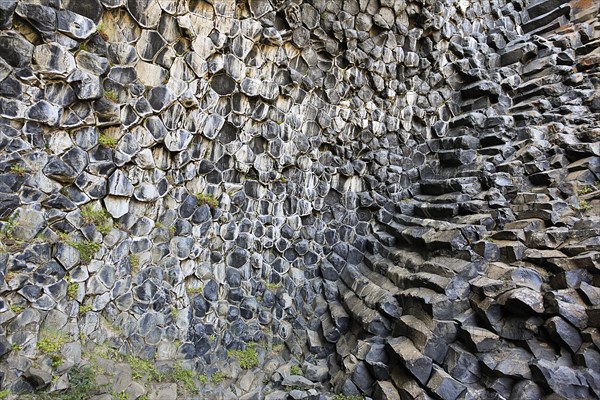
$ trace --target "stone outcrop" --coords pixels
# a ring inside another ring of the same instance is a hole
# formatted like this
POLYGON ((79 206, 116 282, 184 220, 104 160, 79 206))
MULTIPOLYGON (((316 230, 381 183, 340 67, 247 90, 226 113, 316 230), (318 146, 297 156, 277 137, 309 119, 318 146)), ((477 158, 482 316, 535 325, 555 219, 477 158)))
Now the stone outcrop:
POLYGON ((85 398, 328 399, 333 393, 382 399, 479 399, 600 398, 600 22, 599 1, 533 0, 410 1, 364 0, 283 2, 276 0, 223 1, 121 0, 4 0, 0 6, 0 384, 9 398, 46 391, 52 396, 78 389, 92 367, 95 381, 85 398))

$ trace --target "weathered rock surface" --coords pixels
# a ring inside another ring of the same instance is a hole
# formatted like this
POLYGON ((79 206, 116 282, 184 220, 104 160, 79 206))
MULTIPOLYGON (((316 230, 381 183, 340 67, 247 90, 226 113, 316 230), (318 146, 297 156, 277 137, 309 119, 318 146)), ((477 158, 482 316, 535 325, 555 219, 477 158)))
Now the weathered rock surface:
POLYGON ((598 1, 302 1, 192 2, 163 0, 5 0, 0 3, 0 386, 11 399, 43 390, 51 397, 74 389, 91 364, 96 368, 88 398, 171 399, 330 399, 334 393, 378 399, 482 399, 595 398, 600 396, 600 129, 600 26, 598 1))

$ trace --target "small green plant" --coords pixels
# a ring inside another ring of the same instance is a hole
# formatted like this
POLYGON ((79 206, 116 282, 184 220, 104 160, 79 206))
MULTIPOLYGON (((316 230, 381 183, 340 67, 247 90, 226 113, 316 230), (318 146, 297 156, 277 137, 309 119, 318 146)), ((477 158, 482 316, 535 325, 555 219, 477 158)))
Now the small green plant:
POLYGON ((106 24, 104 23, 100 23, 97 27, 97 33, 105 40, 103 41, 108 41, 109 39, 109 38, 106 32, 106 24))
POLYGON ((283 351, 285 347, 283 343, 279 343, 281 344, 274 344, 272 347, 272 352, 275 352, 273 353, 278 354, 282 352, 283 351))
POLYGON ((219 371, 216 372, 211 375, 211 383, 216 384, 218 384, 222 382, 229 377, 225 374, 219 371))
POLYGON ((56 332, 51 333, 47 333, 46 336, 38 340, 37 347, 40 352, 44 354, 48 354, 57 353, 66 342, 66 338, 63 334, 56 332))
POLYGON ((216 208, 219 206, 219 202, 217 198, 210 194, 198 194, 196 195, 199 206, 200 205, 208 204, 207 205, 212 209, 216 208))
POLYGON ((60 354, 55 353, 50 356, 51 358, 51 366, 54 368, 56 368, 63 364, 64 359, 62 355, 60 354))
POLYGON ((196 295, 202 293, 203 289, 203 288, 202 284, 201 286, 195 288, 189 287, 186 288, 186 291, 189 297, 190 296, 196 295))
POLYGON ((577 193, 579 195, 583 195, 588 194, 592 192, 593 192, 593 188, 589 186, 585 186, 578 188, 577 193))
POLYGON ((18 210, 17 212, 10 216, 7 221, 3 226, 1 231, 0 232, 1 233, 8 239, 13 239, 13 231, 16 225, 16 221, 20 214, 18 210))
POLYGON ((77 366, 70 369, 68 373, 70 387, 68 391, 59 398, 59 400, 78 400, 93 397, 99 389, 99 388, 94 379, 95 374, 92 368, 88 367, 81 367, 77 366))
POLYGON ((81 304, 79 308, 79 314, 82 315, 87 313, 88 312, 92 311, 92 306, 90 305, 85 305, 81 304))
POLYGON ((361 395, 351 396, 340 394, 335 394, 332 400, 364 400, 364 396, 361 395))
POLYGON ((266 289, 267 289, 271 291, 276 291, 280 286, 279 284, 275 283, 270 283, 270 282, 265 284, 266 289))
POLYGON ((109 90, 104 92, 104 97, 111 101, 116 102, 117 102, 118 98, 118 93, 114 90, 109 90))
POLYGON ((79 45, 79 50, 84 51, 89 51, 89 49, 87 43, 84 42, 79 45))
POLYGON ((158 381, 163 380, 163 376, 156 370, 154 363, 150 360, 146 360, 132 356, 129 356, 127 359, 132 369, 132 375, 134 379, 141 379, 146 377, 151 380, 158 381))
POLYGON ((90 224, 95 225, 98 231, 103 235, 105 235, 109 233, 111 229, 111 219, 110 214, 103 209, 95 210, 90 203, 82 208, 81 212, 81 216, 84 224, 90 224))
POLYGON ((207 378, 206 374, 203 374, 198 376, 198 379, 201 384, 202 385, 206 385, 206 384, 208 381, 208 376, 207 378))
POLYGON ((113 397, 114 397, 118 400, 128 400, 129 398, 129 394, 124 391, 120 391, 122 392, 113 392, 111 393, 113 397))
POLYGON ((178 319, 177 318, 179 314, 179 310, 176 307, 172 306, 171 307, 171 312, 173 316, 174 319, 178 319))
POLYGON ((136 254, 131 254, 129 259, 132 272, 138 272, 139 268, 139 262, 140 264, 139 256, 136 254))
POLYGON ((23 349, 23 346, 21 345, 19 345, 15 343, 13 343, 12 346, 12 350, 15 351, 19 351, 23 349))
POLYGON ((183 368, 181 364, 175 364, 173 368, 172 375, 173 381, 177 383, 182 385, 186 390, 193 392, 198 391, 194 381, 194 375, 192 371, 183 368))
POLYGON ((290 368, 290 374, 293 375, 303 375, 302 370, 299 365, 292 365, 290 368))
POLYGON ((85 263, 89 263, 91 260, 94 254, 100 250, 101 244, 85 240, 77 242, 73 241, 69 241, 68 244, 73 247, 79 252, 81 260, 85 263))
POLYGON ((9 391, 11 390, 6 389, 0 391, 0 400, 3 399, 7 399, 11 392, 9 391))
POLYGON ((579 200, 579 210, 582 211, 586 211, 591 209, 591 207, 590 203, 586 200, 579 200))
POLYGON ((174 235, 176 230, 175 227, 176 226, 170 226, 168 230, 169 230, 169 234, 172 236, 174 235))
POLYGON ((70 282, 70 279, 67 288, 67 296, 70 300, 74 300, 77 296, 79 289, 79 284, 74 282, 70 282))
POLYGON ((21 305, 11 305, 10 308, 15 314, 19 314, 24 311, 25 307, 21 305))
POLYGON ((250 369, 254 367, 258 366, 258 353, 256 349, 256 343, 251 343, 247 345, 246 350, 227 350, 228 357, 236 358, 239 362, 242 369, 250 369))
POLYGON ((10 169, 11 172, 16 174, 20 176, 23 176, 27 171, 25 167, 18 164, 14 164, 16 165, 12 165, 10 169))
POLYGON ((98 141, 99 144, 105 147, 111 148, 115 148, 118 142, 117 139, 111 137, 106 134, 106 133, 102 132, 99 136, 98 141))

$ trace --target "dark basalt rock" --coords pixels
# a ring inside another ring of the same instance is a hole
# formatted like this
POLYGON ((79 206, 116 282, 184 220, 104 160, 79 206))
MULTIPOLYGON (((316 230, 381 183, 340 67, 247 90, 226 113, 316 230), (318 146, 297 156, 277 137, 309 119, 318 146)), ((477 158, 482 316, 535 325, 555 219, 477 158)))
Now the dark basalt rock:
POLYGON ((67 10, 72 11, 72 12, 91 19, 94 23, 98 23, 102 15, 103 9, 100 0, 90 0, 85 2, 81 2, 74 0, 67 0, 62 2, 62 6, 67 10))
MULTIPOLYGON (((177 2, 163 0, 5 1, 0 13, 0 353, 10 374, 0 375, 2 387, 17 395, 44 387, 67 393, 74 380, 54 379, 56 374, 72 377, 70 366, 87 365, 91 346, 151 361, 161 377, 190 368, 195 381, 223 370, 227 381, 202 383, 199 398, 328 398, 334 393, 378 399, 539 398, 591 398, 600 393, 600 353, 599 207, 600 131, 597 127, 598 2, 482 2, 309 1, 177 2), (38 352, 38 363, 30 364, 36 345, 48 331, 66 335, 59 351, 64 364, 51 367, 53 357, 38 352), (246 371, 228 350, 256 351, 258 366, 246 371)), ((183 398, 193 391, 175 383, 133 379, 123 364, 99 358, 98 380, 111 385, 93 394, 125 393, 131 398, 183 398), (103 365, 119 379, 104 380, 103 365)))
POLYGON ((158 2, 155 0, 128 0, 126 5, 127 9, 134 19, 144 28, 150 28, 148 29, 156 28, 160 20, 161 14, 161 9, 158 2))
POLYGON ((227 95, 232 94, 235 90, 237 86, 235 80, 226 74, 216 74, 211 80, 211 87, 220 95, 227 95))
POLYGON ((16 13, 23 18, 27 19, 32 24, 34 28, 41 32, 54 32, 57 27, 57 18, 55 9, 47 6, 33 3, 19 3, 16 9, 16 13))
POLYGON ((13 17, 18 1, 16 0, 6 0, 3 5, 3 6, 0 10, 0 29, 4 30, 9 29, 12 25, 13 17))
MULTIPOLYGON (((56 13, 57 21, 57 30, 75 39, 88 39, 96 30, 96 26, 93 20, 80 13, 74 12, 67 10, 61 10, 56 13)), ((88 4, 93 7, 94 3, 99 0, 92 0, 88 4)), ((94 11, 92 10, 81 10, 84 11, 94 11)))
POLYGON ((12 194, 0 193, 0 218, 5 218, 12 214, 13 211, 18 207, 20 203, 19 196, 12 194))
POLYGON ((8 31, 0 33, 0 57, 6 61, 11 66, 16 68, 25 67, 30 64, 33 52, 34 46, 30 43, 21 35, 17 33, 8 31))

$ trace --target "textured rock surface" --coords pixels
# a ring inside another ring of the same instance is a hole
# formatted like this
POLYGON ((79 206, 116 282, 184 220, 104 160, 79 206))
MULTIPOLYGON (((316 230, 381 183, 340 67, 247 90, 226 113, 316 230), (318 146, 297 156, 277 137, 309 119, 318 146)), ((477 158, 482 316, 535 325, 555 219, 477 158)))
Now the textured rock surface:
POLYGON ((86 394, 89 398, 329 399, 333 393, 377 399, 600 398, 600 55, 599 1, 472 0, 468 1, 296 1, 261 0, 215 2, 156 0, 0 0, 0 386, 14 397, 45 390, 51 397, 76 388, 76 372, 93 365, 97 390, 86 394))

